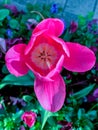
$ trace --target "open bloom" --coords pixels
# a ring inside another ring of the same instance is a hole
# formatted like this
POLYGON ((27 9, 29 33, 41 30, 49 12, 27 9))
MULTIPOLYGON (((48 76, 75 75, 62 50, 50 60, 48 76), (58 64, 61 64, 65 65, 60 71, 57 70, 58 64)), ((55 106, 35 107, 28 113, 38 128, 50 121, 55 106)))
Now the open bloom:
POLYGON ((26 124, 30 127, 32 127, 34 124, 36 120, 37 115, 35 115, 37 114, 31 111, 30 111, 28 112, 23 113, 23 116, 22 114, 21 118, 25 123, 26 124))
POLYGON ((34 30, 28 45, 24 44, 19 44, 15 45, 11 48, 9 50, 6 54, 5 59, 7 67, 10 72, 16 76, 21 76, 27 74, 28 70, 31 70, 35 75, 34 89, 37 97, 40 103, 46 110, 54 112, 58 111, 62 106, 64 102, 65 96, 66 96, 65 83, 63 79, 60 74, 62 67, 65 67, 67 70, 75 72, 84 72, 89 70, 94 66, 95 62, 95 56, 93 52, 88 48, 85 46, 81 45, 77 43, 65 42, 60 38, 58 38, 62 33, 64 29, 64 25, 62 21, 58 19, 54 18, 48 18, 39 23, 34 30))

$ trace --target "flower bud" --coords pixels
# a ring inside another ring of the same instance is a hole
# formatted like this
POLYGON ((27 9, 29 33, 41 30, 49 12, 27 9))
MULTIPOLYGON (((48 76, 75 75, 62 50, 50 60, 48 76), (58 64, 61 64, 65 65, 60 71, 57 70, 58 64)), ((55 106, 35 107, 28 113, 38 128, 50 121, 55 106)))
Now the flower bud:
POLYGON ((32 127, 35 123, 37 115, 35 115, 37 114, 31 111, 27 112, 24 112, 21 118, 24 122, 24 123, 28 125, 28 127, 32 127))

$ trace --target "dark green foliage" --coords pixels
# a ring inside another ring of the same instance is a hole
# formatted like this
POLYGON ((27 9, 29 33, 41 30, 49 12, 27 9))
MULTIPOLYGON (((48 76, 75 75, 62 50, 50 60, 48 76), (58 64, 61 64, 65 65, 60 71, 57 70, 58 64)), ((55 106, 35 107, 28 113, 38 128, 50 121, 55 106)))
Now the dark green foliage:
MULTIPOLYGON (((34 85, 34 75, 31 71, 26 75, 18 78, 10 74, 9 73, 6 67, 4 58, 5 54, 0 47, 0 52, 2 52, 2 57, 0 57, 0 130, 20 130, 20 126, 24 126, 26 130, 64 130, 94 130, 98 128, 98 96, 96 99, 93 95, 94 90, 98 87, 98 34, 93 33, 89 31, 88 26, 89 22, 93 21, 93 14, 91 11, 86 17, 80 16, 77 22, 78 25, 75 32, 71 32, 70 29, 71 24, 67 27, 65 27, 65 30, 61 37, 66 41, 77 42, 81 44, 85 45, 90 48, 95 52, 97 60, 96 64, 92 70, 85 73, 73 73, 66 70, 63 70, 61 74, 65 80, 66 86, 66 92, 67 92, 65 104, 61 110, 55 113, 51 113, 44 110, 39 104, 37 100, 33 89, 34 85), (23 111, 34 111, 37 115, 37 119, 35 124, 32 128, 28 128, 21 119, 21 115, 25 112, 23 111), (91 99, 89 98, 93 98, 93 102, 91 99), (11 100, 11 96, 12 98, 14 100, 11 100)), ((62 18, 62 8, 58 5, 55 7, 59 9, 51 11, 51 8, 56 6, 51 4, 49 5, 41 5, 37 4, 35 5, 27 4, 27 10, 22 12, 18 10, 18 14, 15 14, 2 6, 1 5, 0 12, 0 38, 5 39, 7 44, 6 48, 6 52, 11 46, 20 42, 27 44, 30 38, 32 32, 35 26, 35 25, 31 28, 28 29, 27 25, 28 23, 28 19, 33 19, 38 23, 44 18, 53 17, 58 18, 62 18)))

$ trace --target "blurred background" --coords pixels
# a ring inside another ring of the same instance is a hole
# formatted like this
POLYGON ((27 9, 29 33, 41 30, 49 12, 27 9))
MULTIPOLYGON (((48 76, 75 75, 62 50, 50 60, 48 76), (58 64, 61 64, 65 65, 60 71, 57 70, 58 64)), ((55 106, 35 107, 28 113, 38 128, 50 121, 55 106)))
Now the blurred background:
POLYGON ((94 18, 98 18, 98 0, 55 0, 57 1, 53 0, 0 0, 1 4, 3 1, 3 3, 8 4, 8 3, 13 4, 21 10, 26 10, 26 5, 29 4, 34 4, 32 5, 36 4, 40 6, 42 6, 44 4, 48 6, 48 5, 52 3, 55 4, 56 4, 63 9, 62 12, 62 17, 64 17, 67 22, 70 22, 72 20, 76 20, 78 15, 86 16, 89 12, 94 12, 94 18))
POLYGON ((0 0, 0 130, 43 130, 40 128, 44 127, 44 130, 98 130, 98 0, 0 0), (65 69, 62 70, 61 74, 66 84, 66 99, 63 106, 61 110, 56 113, 46 114, 46 112, 41 106, 37 100, 36 96, 33 90, 35 77, 31 70, 26 76, 16 77, 8 72, 5 62, 5 55, 8 50, 14 45, 19 43, 23 43, 27 44, 29 42, 32 32, 38 23, 44 19, 49 18, 49 17, 58 18, 64 22, 64 29, 63 34, 59 37, 66 41, 76 43, 86 46, 94 52, 96 56, 96 63, 94 67, 89 71, 82 73, 71 72, 65 69), (37 120, 34 126, 33 125, 30 129, 21 118, 22 114, 26 111, 34 111, 37 115, 37 120))

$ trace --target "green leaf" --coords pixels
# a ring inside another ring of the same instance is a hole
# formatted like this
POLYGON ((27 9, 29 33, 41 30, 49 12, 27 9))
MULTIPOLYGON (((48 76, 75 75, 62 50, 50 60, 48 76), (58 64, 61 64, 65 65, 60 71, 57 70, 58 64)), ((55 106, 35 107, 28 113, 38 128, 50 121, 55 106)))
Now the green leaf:
POLYGON ((80 26, 85 25, 86 24, 86 20, 85 17, 84 17, 80 15, 78 17, 79 21, 78 22, 80 26))
POLYGON ((77 114, 78 116, 78 118, 80 121, 85 113, 85 110, 83 109, 79 109, 77 114))
POLYGON ((91 130, 91 128, 90 127, 86 125, 85 127, 84 125, 84 130, 91 130))
POLYGON ((66 118, 65 119, 69 122, 73 121, 72 120, 72 117, 74 113, 74 108, 72 107, 66 106, 64 110, 64 115, 62 116, 66 118))
POLYGON ((71 97, 72 98, 79 99, 89 94, 93 89, 95 85, 96 84, 92 84, 87 87, 83 89, 78 92, 74 93, 71 97))
POLYGON ((33 86, 34 82, 34 79, 28 74, 24 76, 18 77, 14 77, 16 76, 10 74, 6 76, 5 77, 1 82, 0 84, 0 88, 1 90, 4 86, 9 85, 16 85, 29 86, 33 86))
POLYGON ((0 130, 4 130, 2 129, 1 129, 3 126, 3 121, 0 121, 0 126, 0 130))
POLYGON ((76 130, 84 130, 82 129, 84 128, 80 127, 76 130))
POLYGON ((92 20, 94 15, 94 12, 89 12, 87 16, 87 20, 92 20))
POLYGON ((3 65, 2 70, 3 75, 4 74, 8 74, 9 72, 6 66, 7 65, 3 65))
POLYGON ((35 125, 28 129, 31 130, 41 130, 41 123, 37 121, 35 125))
POLYGON ((5 109, 0 109, 0 117, 5 116, 3 115, 7 113, 6 112, 5 109))
POLYGON ((85 122, 85 127, 87 125, 88 126, 92 129, 90 130, 94 130, 94 127, 93 122, 89 121, 91 120, 86 119, 85 122))
POLYGON ((19 29, 19 22, 17 20, 13 19, 12 18, 9 22, 9 26, 13 29, 19 29))
POLYGON ((28 2, 26 5, 26 7, 28 11, 32 11, 34 7, 33 6, 32 4, 28 2))
POLYGON ((6 4, 10 4, 11 0, 3 0, 3 3, 6 4))
POLYGON ((28 95, 24 95, 22 98, 24 101, 29 102, 33 99, 33 97, 28 95))
POLYGON ((35 77, 32 71, 29 71, 28 74, 33 80, 35 77))
POLYGON ((12 130, 10 129, 14 128, 14 123, 11 117, 8 117, 4 118, 4 125, 5 129, 3 130, 7 129, 5 130, 12 130))
POLYGON ((72 34, 68 32, 70 31, 67 29, 67 30, 64 34, 63 39, 67 41, 70 41, 71 37, 72 39, 72 34))
POLYGON ((14 114, 13 113, 12 119, 15 121, 20 122, 21 120, 21 116, 24 112, 25 111, 21 110, 20 111, 14 114))
POLYGON ((0 9, 0 21, 3 21, 9 14, 9 10, 7 9, 0 9))
POLYGON ((4 130, 5 129, 1 126, 0 125, 0 130, 4 130))
POLYGON ((95 110, 91 110, 93 111, 89 111, 87 114, 87 117, 92 121, 97 118, 97 111, 95 110))
POLYGON ((46 121, 48 122, 51 127, 52 125, 52 127, 56 125, 57 127, 57 123, 54 117, 52 116, 48 118, 50 119, 46 121))

